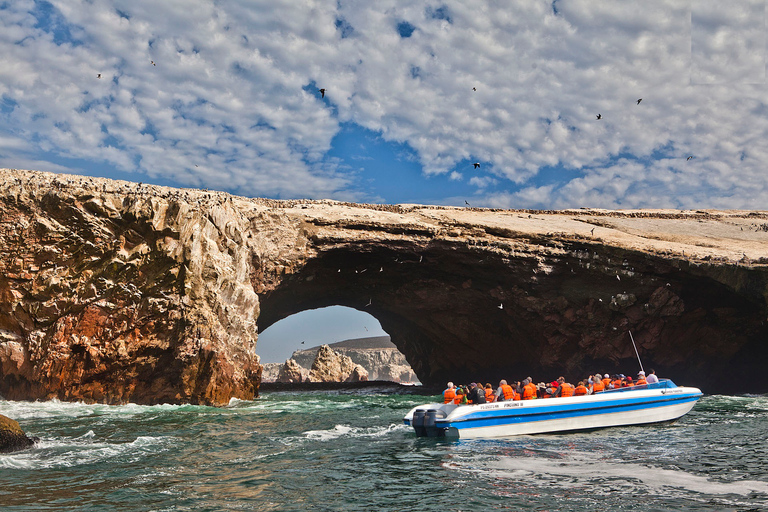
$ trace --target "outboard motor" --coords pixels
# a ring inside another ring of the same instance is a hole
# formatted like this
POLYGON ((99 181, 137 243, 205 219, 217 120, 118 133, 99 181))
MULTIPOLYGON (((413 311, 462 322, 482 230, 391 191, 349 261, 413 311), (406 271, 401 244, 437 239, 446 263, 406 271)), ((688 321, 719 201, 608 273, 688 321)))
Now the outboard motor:
POLYGON ((442 410, 438 409, 430 409, 426 411, 424 418, 424 426, 426 433, 428 437, 445 437, 445 429, 436 427, 435 424, 435 420, 438 418, 445 418, 446 414, 442 410))
POLYGON ((426 411, 422 409, 417 409, 413 414, 411 422, 417 436, 418 437, 423 437, 427 435, 427 432, 425 428, 424 423, 426 411))

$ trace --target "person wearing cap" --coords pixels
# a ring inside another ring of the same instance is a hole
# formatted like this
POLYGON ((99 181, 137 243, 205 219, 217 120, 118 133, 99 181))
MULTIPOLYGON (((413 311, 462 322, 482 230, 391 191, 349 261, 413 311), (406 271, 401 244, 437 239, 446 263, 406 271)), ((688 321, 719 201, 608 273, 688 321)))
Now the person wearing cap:
POLYGON ((471 404, 483 404, 487 402, 486 400, 484 388, 473 382, 470 385, 468 400, 471 404))
POLYGON ((524 383, 522 396, 522 400, 528 400, 537 398, 537 386, 532 383, 532 378, 528 377, 523 381, 524 383))
POLYGON ((486 403, 490 403, 496 401, 495 390, 494 392, 492 384, 488 383, 486 383, 485 387, 485 391, 486 403))
POLYGON ((641 371, 638 372, 636 383, 634 384, 638 386, 647 384, 647 381, 645 376, 645 372, 641 370, 641 371))
POLYGON ((554 395, 556 397, 569 397, 574 395, 575 388, 573 386, 566 382, 563 376, 562 376, 557 379, 558 387, 554 395))
POLYGON ((648 374, 646 378, 647 383, 649 384, 658 383, 658 378, 655 373, 655 369, 650 369, 648 374))
POLYGON ((603 377, 602 382, 604 384, 604 388, 607 389, 611 389, 612 387, 610 375, 606 373, 603 377))
POLYGON ((456 391, 454 387, 454 382, 447 382, 447 388, 443 392, 444 404, 448 404, 453 402, 456 396, 456 391))

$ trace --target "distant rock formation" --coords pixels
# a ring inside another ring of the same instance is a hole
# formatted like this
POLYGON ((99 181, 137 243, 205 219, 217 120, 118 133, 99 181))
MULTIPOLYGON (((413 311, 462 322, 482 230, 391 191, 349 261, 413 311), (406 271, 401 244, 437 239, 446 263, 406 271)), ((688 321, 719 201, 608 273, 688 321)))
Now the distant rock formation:
POLYGON ((309 371, 303 368, 293 359, 288 359, 283 365, 279 367, 275 381, 283 383, 298 383, 307 382, 309 379, 309 371))
POLYGON ((632 332, 645 367, 654 367, 659 375, 719 393, 768 392, 764 371, 768 363, 768 211, 668 210, 611 211, 596 209, 533 211, 406 205, 355 204, 333 201, 246 199, 223 193, 145 185, 105 179, 6 169, 0 173, 0 394, 7 399, 56 399, 119 403, 200 403, 225 406, 231 398, 250 399, 258 395, 262 368, 256 352, 257 334, 281 319, 304 310, 342 304, 374 315, 425 385, 532 376, 538 380, 563 375, 570 380, 597 371, 626 373, 638 364, 627 333, 632 332))
MULTIPOLYGON (((329 345, 335 352, 347 356, 367 373, 369 380, 377 380, 401 383, 417 383, 418 379, 403 355, 390 340, 389 336, 373 337, 347 340, 329 345)), ((318 354, 319 347, 297 351, 292 355, 291 360, 302 369, 311 368, 318 354)), ((282 371, 284 364, 276 363, 269 363, 264 365, 262 377, 264 382, 288 382, 278 377, 278 372, 282 371)))
POLYGON ((7 453, 24 449, 32 446, 36 442, 36 438, 29 438, 21 428, 17 421, 11 419, 3 415, 0 415, 0 453, 7 453))

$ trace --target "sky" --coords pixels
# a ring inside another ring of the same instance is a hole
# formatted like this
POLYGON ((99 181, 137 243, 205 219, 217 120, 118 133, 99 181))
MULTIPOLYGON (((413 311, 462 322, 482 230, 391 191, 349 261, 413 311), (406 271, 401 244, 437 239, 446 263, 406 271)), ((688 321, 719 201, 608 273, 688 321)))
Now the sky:
POLYGON ((766 0, 424 0, 417 2, 401 0, 0 0, 0 167, 89 175, 163 185, 221 190, 248 197, 331 199, 375 203, 410 203, 503 208, 688 208, 767 209, 768 97, 766 93, 766 0))
POLYGON ((415 203, 520 208, 725 208, 764 209, 768 203, 768 181, 765 177, 768 123, 765 72, 765 0, 661 0, 600 2, 592 0, 417 1, 367 0, 102 0, 0 0, 0 166, 99 176, 175 186, 207 188, 250 197, 333 199, 382 203, 415 203))

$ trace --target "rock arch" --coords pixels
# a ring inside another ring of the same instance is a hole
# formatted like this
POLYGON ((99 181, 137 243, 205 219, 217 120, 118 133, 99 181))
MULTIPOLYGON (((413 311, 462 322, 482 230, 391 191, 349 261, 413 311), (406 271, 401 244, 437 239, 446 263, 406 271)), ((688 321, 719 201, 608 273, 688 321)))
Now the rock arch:
POLYGON ((328 201, 280 201, 238 198, 225 194, 5 169, 0 189, 0 394, 8 398, 58 398, 103 401, 226 403, 231 397, 250 398, 258 394, 260 366, 254 353, 258 330, 301 310, 337 304, 363 310, 375 316, 425 384, 439 386, 446 382, 531 377, 541 381, 562 373, 573 379, 595 371, 629 371, 637 368, 627 331, 632 329, 646 365, 682 381, 721 392, 766 391, 762 373, 768 358, 766 319, 768 290, 764 212, 712 212, 568 210, 551 212, 353 204, 328 201), (735 373, 744 379, 722 379, 735 373))

